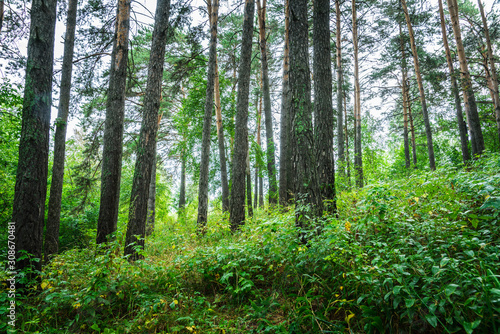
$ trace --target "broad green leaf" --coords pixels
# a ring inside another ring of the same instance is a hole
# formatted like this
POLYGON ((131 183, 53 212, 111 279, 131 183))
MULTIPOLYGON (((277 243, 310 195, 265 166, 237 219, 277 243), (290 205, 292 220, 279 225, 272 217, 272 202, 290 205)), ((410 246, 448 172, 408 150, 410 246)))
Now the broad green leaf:
POLYGON ((415 302, 415 299, 405 299, 405 304, 407 308, 409 308, 413 306, 415 302))
POLYGON ((425 315, 426 320, 434 327, 438 326, 437 325, 437 317, 434 315, 429 314, 425 315))
POLYGON ((484 204, 479 208, 481 209, 485 209, 489 208, 496 209, 500 209, 500 197, 488 197, 484 204))
POLYGON ((449 258, 445 257, 441 260, 440 265, 440 267, 444 267, 450 260, 449 258))
POLYGON ((458 287, 459 286, 455 284, 451 284, 446 287, 445 292, 446 296, 449 297, 455 292, 458 287))

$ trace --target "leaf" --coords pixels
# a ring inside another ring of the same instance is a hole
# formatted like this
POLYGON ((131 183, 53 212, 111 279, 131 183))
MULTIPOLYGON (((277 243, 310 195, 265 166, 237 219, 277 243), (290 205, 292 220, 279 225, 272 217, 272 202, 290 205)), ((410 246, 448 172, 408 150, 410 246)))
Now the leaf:
POLYGON ((445 266, 450 260, 448 257, 445 257, 441 260, 440 265, 441 268, 445 266))
POLYGON ((495 295, 500 296, 500 289, 492 288, 490 291, 491 293, 495 295))
POLYGON ((405 304, 407 308, 411 308, 415 303, 415 299, 405 299, 405 304))
POLYGON ((446 287, 445 292, 446 296, 449 297, 455 292, 458 287, 458 285, 456 284, 451 284, 446 287))
POLYGON ((489 197, 485 202, 480 208, 481 209, 485 209, 489 208, 496 209, 500 209, 500 197, 489 197))
POLYGON ((429 324, 433 326, 434 327, 438 326, 437 325, 437 317, 434 315, 428 314, 426 315, 425 316, 426 320, 430 323, 429 324))
POLYGON ((481 321, 482 320, 478 319, 471 323, 472 322, 463 322, 463 326, 467 334, 471 334, 476 327, 478 327, 481 321))
POLYGON ((393 288, 393 292, 396 296, 397 295, 399 294, 402 287, 403 286, 396 286, 393 288))

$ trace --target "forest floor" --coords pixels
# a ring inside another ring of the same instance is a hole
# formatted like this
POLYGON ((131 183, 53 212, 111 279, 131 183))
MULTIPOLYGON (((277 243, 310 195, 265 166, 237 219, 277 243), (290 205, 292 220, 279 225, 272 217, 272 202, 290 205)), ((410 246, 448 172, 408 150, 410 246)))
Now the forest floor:
POLYGON ((131 263, 121 255, 123 235, 119 234, 116 242, 106 249, 90 245, 88 249, 75 249, 64 252, 43 270, 43 277, 35 296, 21 302, 17 323, 18 333, 355 333, 447 333, 459 332, 498 333, 500 325, 500 154, 490 154, 466 168, 441 168, 434 172, 416 171, 406 179, 371 184, 360 190, 340 192, 338 200, 338 217, 326 215, 320 220, 323 227, 321 235, 312 233, 307 246, 299 242, 293 211, 257 210, 238 233, 231 234, 226 215, 215 213, 210 214, 206 235, 199 237, 195 232, 194 210, 184 218, 157 224, 155 233, 146 240, 145 259, 131 263))

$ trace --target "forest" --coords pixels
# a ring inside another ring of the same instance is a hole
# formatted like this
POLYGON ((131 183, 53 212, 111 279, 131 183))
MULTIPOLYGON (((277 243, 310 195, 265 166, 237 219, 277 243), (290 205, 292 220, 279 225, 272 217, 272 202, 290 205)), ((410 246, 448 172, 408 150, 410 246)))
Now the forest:
POLYGON ((500 103, 499 88, 500 13, 497 0, 135 0, 0 0, 0 283, 0 333, 500 333, 500 103))

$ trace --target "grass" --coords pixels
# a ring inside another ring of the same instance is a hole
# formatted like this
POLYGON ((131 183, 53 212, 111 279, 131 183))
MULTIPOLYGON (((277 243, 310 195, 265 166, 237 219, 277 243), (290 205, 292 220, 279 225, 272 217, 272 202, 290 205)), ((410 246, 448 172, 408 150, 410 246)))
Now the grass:
MULTIPOLYGON (((369 185, 362 189, 340 193, 338 200, 339 216, 322 216, 322 235, 311 234, 308 245, 300 244, 292 210, 284 214, 276 210, 257 210, 255 215, 237 234, 230 233, 227 216, 213 212, 209 217, 207 233, 201 238, 195 234, 195 208, 188 209, 184 218, 157 223, 156 231, 146 242, 145 259, 131 264, 121 255, 123 235, 119 233, 116 242, 104 249, 91 244, 88 249, 72 249, 61 254, 43 271, 41 284, 36 287, 35 297, 19 301, 17 332, 36 333, 384 333, 497 333, 500 329, 500 209, 500 155, 491 154, 464 169, 442 168, 434 172, 415 171, 408 179, 369 185)), ((2 295, 0 305, 6 305, 6 297, 2 295)))

